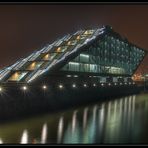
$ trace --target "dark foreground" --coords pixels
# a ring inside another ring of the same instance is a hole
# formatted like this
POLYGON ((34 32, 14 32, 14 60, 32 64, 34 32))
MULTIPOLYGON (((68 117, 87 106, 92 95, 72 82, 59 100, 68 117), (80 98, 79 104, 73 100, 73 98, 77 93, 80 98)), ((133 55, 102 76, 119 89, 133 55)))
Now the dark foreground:
POLYGON ((47 113, 51 113, 67 109, 73 107, 90 104, 91 103, 95 102, 108 100, 113 98, 135 94, 139 93, 142 88, 143 90, 143 87, 138 87, 134 84, 129 85, 125 84, 120 85, 110 85, 106 84, 102 86, 101 85, 93 86, 88 84, 85 86, 78 85, 74 88, 70 87, 72 86, 68 84, 63 85, 63 87, 59 88, 53 84, 52 87, 47 88, 46 90, 41 90, 40 86, 34 87, 28 86, 26 90, 21 90, 20 87, 13 87, 7 88, 1 93, 0 98, 0 121, 13 120, 36 115, 47 113))

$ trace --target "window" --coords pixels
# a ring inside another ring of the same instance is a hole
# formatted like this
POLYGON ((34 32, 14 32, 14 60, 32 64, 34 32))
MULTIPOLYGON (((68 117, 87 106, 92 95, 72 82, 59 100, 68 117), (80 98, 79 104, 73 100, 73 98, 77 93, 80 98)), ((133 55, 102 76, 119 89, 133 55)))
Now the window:
POLYGON ((48 54, 50 53, 46 54, 43 58, 43 60, 53 60, 53 58, 58 54, 54 53, 48 54))
POLYGON ((86 35, 90 35, 94 33, 94 30, 88 30, 83 33, 86 35))
POLYGON ((9 81, 19 81, 28 73, 26 72, 16 72, 12 74, 8 80, 9 81))
POLYGON ((92 72, 96 73, 97 71, 97 65, 93 64, 90 64, 90 72, 92 72))
POLYGON ((63 51, 67 50, 68 46, 60 46, 62 47, 58 47, 56 50, 56 52, 65 52, 63 51))
POLYGON ((27 70, 34 70, 40 67, 43 63, 44 62, 32 62, 27 68, 27 70))
POLYGON ((89 61, 89 55, 84 54, 80 54, 80 62, 84 62, 88 63, 89 61))
POLYGON ((79 63, 73 62, 69 62, 69 70, 72 71, 79 71, 79 63))
POLYGON ((84 64, 84 68, 85 72, 89 72, 89 66, 90 68, 89 64, 84 64))

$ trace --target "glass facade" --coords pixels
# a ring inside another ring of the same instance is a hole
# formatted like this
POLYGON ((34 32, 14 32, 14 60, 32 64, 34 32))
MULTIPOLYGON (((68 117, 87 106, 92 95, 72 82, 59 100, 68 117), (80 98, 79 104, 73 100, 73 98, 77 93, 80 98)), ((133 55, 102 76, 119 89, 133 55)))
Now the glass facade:
POLYGON ((138 65, 143 58, 144 56, 144 51, 123 41, 122 41, 115 37, 107 35, 105 35, 103 39, 99 40, 99 39, 89 46, 89 49, 87 46, 87 49, 80 54, 78 56, 63 67, 62 70, 67 71, 83 72, 98 73, 105 74, 103 73, 112 74, 121 74, 119 75, 126 74, 131 75, 138 65))

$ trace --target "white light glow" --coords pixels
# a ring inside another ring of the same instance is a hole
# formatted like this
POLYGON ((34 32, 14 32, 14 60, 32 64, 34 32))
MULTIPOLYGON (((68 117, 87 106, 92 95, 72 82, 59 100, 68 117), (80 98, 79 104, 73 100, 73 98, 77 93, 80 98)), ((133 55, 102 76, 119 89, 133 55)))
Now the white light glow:
POLYGON ((3 144, 3 141, 0 137, 0 144, 3 144))
POLYGON ((64 122, 64 118, 62 116, 59 120, 58 128, 58 132, 57 137, 58 135, 57 140, 57 142, 60 143, 62 139, 63 132, 64 122))
POLYGON ((60 83, 59 88, 62 89, 63 87, 62 83, 61 85, 60 83))
POLYGON ((71 77, 71 75, 67 75, 67 77, 71 77))
POLYGON ((47 137, 47 132, 48 130, 46 122, 43 126, 41 136, 41 143, 44 144, 46 143, 47 137))
POLYGON ((76 88, 76 84, 73 84, 72 87, 75 88, 76 88))
POLYGON ((87 85, 85 84, 82 86, 87 87, 87 85))
POLYGON ((26 130, 24 130, 21 138, 21 142, 19 143, 23 144, 27 144, 28 142, 28 131, 26 130))
POLYGON ((85 129, 87 124, 87 120, 88 112, 88 108, 85 108, 83 114, 83 129, 85 129))
POLYGON ((28 89, 27 86, 23 86, 22 89, 25 91, 28 89))
POLYGON ((94 82, 93 86, 96 87, 96 84, 94 82))
POLYGON ((1 88, 0 86, 0 92, 4 91, 3 90, 2 86, 1 88))
POLYGON ((46 87, 48 86, 44 85, 41 87, 45 90, 48 88, 46 87))
POLYGON ((77 112, 79 111, 75 110, 77 111, 74 111, 72 118, 72 134, 74 132, 76 128, 77 118, 77 112))
POLYGON ((74 77, 78 77, 78 75, 74 75, 74 77))

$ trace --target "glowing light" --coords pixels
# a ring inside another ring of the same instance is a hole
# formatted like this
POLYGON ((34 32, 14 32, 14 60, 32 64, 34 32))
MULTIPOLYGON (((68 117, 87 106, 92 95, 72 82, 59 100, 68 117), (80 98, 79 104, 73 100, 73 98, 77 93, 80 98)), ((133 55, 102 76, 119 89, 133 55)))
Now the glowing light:
POLYGON ((78 77, 78 75, 74 75, 74 77, 78 77))
POLYGON ((28 67, 27 70, 34 70, 36 67, 36 62, 31 63, 28 67))
POLYGON ((58 47, 56 51, 59 52, 61 51, 61 47, 58 47))
POLYGON ((46 122, 43 126, 42 130, 41 139, 41 143, 44 144, 46 143, 47 137, 47 132, 48 130, 46 122))
POLYGON ((27 86, 23 86, 22 89, 25 91, 28 89, 27 86))
POLYGON ((46 54, 43 59, 46 60, 50 59, 49 58, 49 54, 46 54))
POLYGON ((76 88, 76 84, 73 84, 72 87, 75 88, 76 88))
POLYGON ((110 82, 108 85, 111 86, 110 82))
POLYGON ((3 141, 0 137, 0 144, 3 144, 3 141))
POLYGON ((71 75, 67 75, 67 77, 71 77, 71 75))
POLYGON ((70 40, 67 44, 67 45, 71 45, 71 41, 70 40))
POLYGON ((72 118, 72 134, 75 130, 77 121, 77 112, 79 111, 75 110, 77 111, 74 111, 72 118))
POLYGON ((60 143, 62 138, 63 133, 64 121, 63 117, 62 116, 59 120, 58 128, 58 132, 57 136, 58 134, 57 142, 60 143))
POLYGON ((48 86, 44 85, 41 87, 45 90, 48 88, 46 87, 48 86))
POLYGON ((28 72, 16 72, 7 80, 10 81, 18 81, 22 79, 27 73, 28 72))
POLYGON ((117 83, 114 84, 117 85, 117 83))
POLYGON ((94 82, 93 86, 96 87, 96 84, 94 82))
POLYGON ((24 130, 21 138, 21 142, 19 143, 23 144, 27 144, 28 142, 28 134, 27 130, 24 130))
POLYGON ((61 85, 60 83, 59 88, 62 89, 63 87, 62 83, 61 85))
POLYGON ((88 112, 88 109, 87 106, 84 110, 83 115, 83 129, 87 128, 86 127, 87 121, 88 112))
POLYGON ((79 37, 78 35, 76 39, 79 40, 80 38, 80 34, 79 37))
POLYGON ((102 82, 101 86, 105 86, 104 85, 102 82))
POLYGON ((1 88, 0 86, 0 92, 4 91, 3 90, 2 86, 1 88))
POLYGON ((82 86, 87 87, 87 85, 85 84, 82 86))

